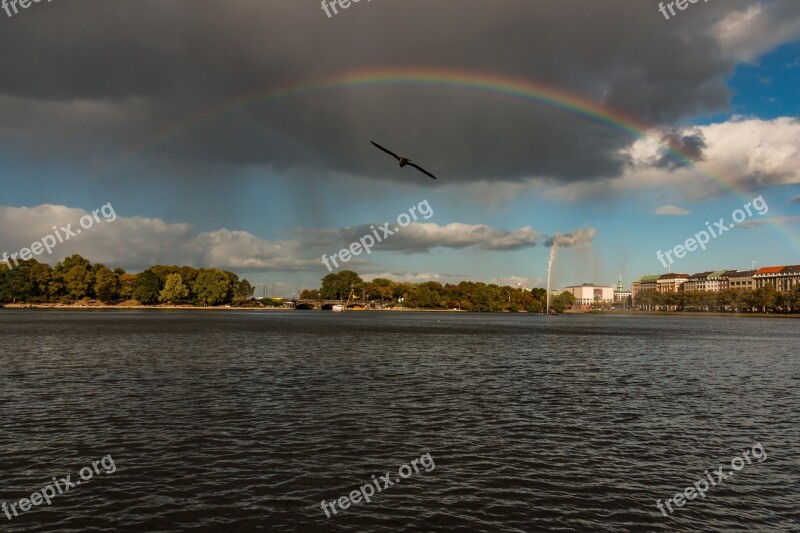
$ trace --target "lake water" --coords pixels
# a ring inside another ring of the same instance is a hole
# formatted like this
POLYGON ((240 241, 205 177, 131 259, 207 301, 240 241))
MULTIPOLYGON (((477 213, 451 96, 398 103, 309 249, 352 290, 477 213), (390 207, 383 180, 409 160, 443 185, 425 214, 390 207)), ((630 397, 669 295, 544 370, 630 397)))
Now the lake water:
POLYGON ((643 531, 705 530, 799 531, 800 519, 800 320, 743 318, 493 315, 450 313, 363 313, 192 311, 41 312, 0 310, 0 502, 14 503, 69 473, 75 482, 82 468, 110 454, 117 470, 96 472, 93 478, 10 520, 0 513, 2 531, 468 531, 643 531), (393 482, 401 466, 429 453, 435 468, 422 469, 364 501, 327 517, 320 502, 337 500, 389 472, 393 482), (655 507, 719 468, 735 474, 665 516, 655 507), (761 446, 767 457, 733 472, 731 460, 761 446))

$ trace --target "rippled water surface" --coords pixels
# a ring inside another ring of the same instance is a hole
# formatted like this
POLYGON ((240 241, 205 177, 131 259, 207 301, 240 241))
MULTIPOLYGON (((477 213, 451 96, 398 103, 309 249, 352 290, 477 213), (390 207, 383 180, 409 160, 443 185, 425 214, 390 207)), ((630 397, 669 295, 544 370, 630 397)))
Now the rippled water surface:
POLYGON ((0 530, 17 531, 536 531, 800 530, 800 320, 739 318, 487 315, 451 313, 183 312, 32 312, 0 311, 0 502, 16 502, 58 479, 111 454, 117 471, 95 473, 94 478, 11 520, 0 513, 0 530), (666 517, 655 507, 722 466, 731 472, 731 460, 760 442, 768 457, 751 463, 666 517), (399 467, 430 452, 435 468, 424 469, 328 519, 320 503, 339 499, 387 472, 396 480, 399 467))

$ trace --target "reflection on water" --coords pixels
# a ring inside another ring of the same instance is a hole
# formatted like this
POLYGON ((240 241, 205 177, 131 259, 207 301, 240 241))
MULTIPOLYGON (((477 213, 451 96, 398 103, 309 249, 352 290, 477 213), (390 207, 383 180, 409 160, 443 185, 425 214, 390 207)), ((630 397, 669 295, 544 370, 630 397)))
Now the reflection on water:
POLYGON ((0 514, 4 531, 136 530, 275 531, 441 531, 730 530, 788 531, 800 529, 800 386, 799 323, 793 320, 651 317, 487 315, 438 313, 166 312, 4 312, 0 313, 0 502, 14 502, 105 455, 112 454, 118 471, 112 476, 100 476, 10 521, 0 514), (679 492, 759 442, 769 455, 665 518, 654 504, 679 492), (437 466, 327 519, 321 500, 332 500, 429 452, 437 466))

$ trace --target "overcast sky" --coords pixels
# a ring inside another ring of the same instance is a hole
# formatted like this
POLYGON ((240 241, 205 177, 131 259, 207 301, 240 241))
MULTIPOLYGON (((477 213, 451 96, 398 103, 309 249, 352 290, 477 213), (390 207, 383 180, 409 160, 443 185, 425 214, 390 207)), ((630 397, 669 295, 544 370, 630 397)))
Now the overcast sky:
POLYGON ((379 275, 412 280, 544 283, 549 243, 560 233, 565 248, 556 265, 556 284, 611 283, 665 270, 655 257, 761 194, 771 209, 673 265, 673 273, 800 262, 800 2, 716 0, 694 4, 667 20, 654 1, 379 0, 355 3, 329 18, 317 0, 115 0, 57 1, 32 5, 10 17, 0 10, 0 189, 0 252, 12 253, 104 204, 112 203, 118 218, 86 230, 39 260, 53 263, 72 253, 133 271, 158 262, 229 268, 258 283, 278 283, 283 295, 317 285, 327 271, 320 260, 387 222, 427 199, 433 215, 403 229, 346 265, 368 278, 379 275), (257 96, 377 70, 459 72, 462 78, 512 80, 591 102, 593 106, 646 127, 646 138, 561 108, 452 83, 425 84, 396 81, 371 85, 329 87, 236 106, 257 96), (434 181, 371 147, 371 139, 411 158, 441 178, 434 181), (666 153, 664 146, 683 153, 689 161, 666 153))

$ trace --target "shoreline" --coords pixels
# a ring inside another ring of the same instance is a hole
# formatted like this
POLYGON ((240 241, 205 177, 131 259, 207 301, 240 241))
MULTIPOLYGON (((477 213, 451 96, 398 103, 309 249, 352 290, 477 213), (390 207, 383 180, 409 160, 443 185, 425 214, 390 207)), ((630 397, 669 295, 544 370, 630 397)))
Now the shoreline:
POLYGON ((800 314, 796 313, 785 314, 779 313, 745 313, 723 312, 717 311, 713 312, 691 311, 641 311, 629 310, 627 311, 590 311, 583 313, 566 313, 569 314, 597 314, 629 316, 684 316, 695 317, 699 316, 718 317, 745 318, 800 318, 800 314))
POLYGON ((133 305, 129 306, 115 305, 69 305, 47 304, 4 304, 0 309, 19 310, 55 310, 78 311, 105 310, 256 310, 263 311, 286 310, 293 310, 288 309, 269 307, 260 308, 256 307, 212 306, 207 307, 195 306, 185 306, 179 305, 175 306, 161 305, 157 306, 133 305))
MULTIPOLYGON (((270 312, 279 311, 320 312, 333 313, 333 311, 311 310, 275 307, 250 307, 216 306, 205 307, 184 305, 134 306, 106 305, 69 305, 47 304, 4 304, 0 309, 42 311, 74 311, 115 310, 119 311, 134 310, 163 311, 186 310, 209 311, 257 311, 270 312)), ((800 318, 800 313, 785 314, 767 313, 744 313, 688 311, 684 312, 674 311, 639 311, 633 310, 619 311, 598 310, 582 312, 566 312, 561 315, 606 315, 629 316, 716 317, 723 318, 774 318, 795 319, 800 318)), ((387 312, 461 313, 473 313, 465 310, 443 309, 389 308, 385 309, 366 309, 354 311, 347 311, 344 313, 387 312)), ((539 316, 545 314, 523 311, 511 312, 507 311, 487 312, 487 314, 513 314, 539 316)))
MULTIPOLYGON (((335 313, 330 310, 323 310, 300 309, 276 307, 249 307, 227 306, 211 306, 207 307, 193 306, 170 306, 166 305, 152 306, 87 305, 27 304, 6 304, 0 306, 0 310, 5 309, 9 310, 68 311, 115 310, 121 311, 130 310, 194 310, 207 311, 211 310, 224 311, 286 311, 335 313)), ((439 313, 443 312, 456 313, 465 313, 469 311, 446 309, 424 309, 402 308, 394 308, 390 309, 376 309, 350 310, 345 313, 382 312, 428 312, 439 313)), ((526 312, 521 312, 517 314, 529 314, 526 312)))

